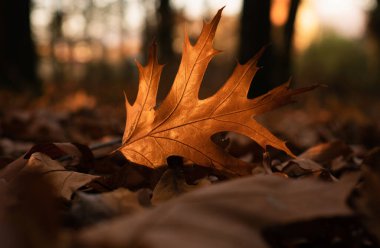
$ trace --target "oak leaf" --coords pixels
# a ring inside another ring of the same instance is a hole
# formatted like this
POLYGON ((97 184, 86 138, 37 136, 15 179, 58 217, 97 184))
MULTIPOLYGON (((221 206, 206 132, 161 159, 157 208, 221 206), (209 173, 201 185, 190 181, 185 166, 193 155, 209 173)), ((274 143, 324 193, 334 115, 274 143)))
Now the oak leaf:
POLYGON ((247 136, 264 148, 268 145, 292 155, 285 143, 277 138, 264 127, 254 120, 253 117, 290 102, 292 96, 309 90, 313 87, 290 90, 288 83, 280 86, 261 96, 254 99, 248 99, 247 94, 252 80, 258 70, 257 63, 262 50, 245 64, 238 64, 227 82, 211 97, 204 99, 199 99, 198 94, 203 77, 209 63, 214 56, 220 52, 213 48, 213 42, 218 24, 221 17, 222 10, 221 8, 211 22, 205 23, 196 44, 192 46, 186 33, 183 48, 183 53, 180 66, 171 89, 167 96, 160 106, 156 107, 156 99, 159 81, 163 66, 158 63, 156 43, 151 46, 147 65, 143 66, 137 62, 139 73, 139 87, 137 97, 133 105, 126 100, 127 117, 125 130, 120 150, 124 156, 133 162, 154 168, 166 164, 167 157, 174 155, 181 156, 190 160, 197 164, 218 169, 230 173, 241 175, 249 174, 253 166, 232 156, 214 143, 210 138, 214 134, 225 131, 231 131, 247 136))

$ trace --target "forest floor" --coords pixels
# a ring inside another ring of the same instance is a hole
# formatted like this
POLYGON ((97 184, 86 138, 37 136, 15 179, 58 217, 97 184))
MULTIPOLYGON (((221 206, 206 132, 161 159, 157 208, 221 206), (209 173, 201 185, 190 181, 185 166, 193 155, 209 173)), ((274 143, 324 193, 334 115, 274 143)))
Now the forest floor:
POLYGON ((177 157, 168 158, 168 165, 153 169, 129 162, 117 150, 120 144, 125 122, 125 112, 122 95, 114 102, 108 102, 79 91, 53 101, 51 97, 28 102, 5 94, 0 101, 0 245, 6 247, 379 247, 380 235, 380 115, 380 101, 374 97, 350 98, 326 97, 322 98, 316 93, 308 93, 296 103, 270 112, 257 119, 280 138, 287 141, 290 148, 297 156, 292 158, 274 149, 263 151, 257 144, 242 136, 231 134, 215 135, 214 140, 235 157, 261 165, 252 170, 252 175, 239 178, 229 176, 217 170, 186 162, 177 157))

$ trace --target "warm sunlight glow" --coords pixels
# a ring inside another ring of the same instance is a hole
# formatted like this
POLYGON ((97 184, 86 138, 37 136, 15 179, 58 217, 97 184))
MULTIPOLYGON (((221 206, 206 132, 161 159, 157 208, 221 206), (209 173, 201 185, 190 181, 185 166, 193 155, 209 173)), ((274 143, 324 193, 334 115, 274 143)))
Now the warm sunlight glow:
POLYGON ((77 14, 69 16, 63 24, 63 33, 69 37, 73 39, 80 39, 81 36, 83 36, 84 28, 85 30, 86 20, 83 15, 79 14, 77 14))
POLYGON ((334 31, 339 34, 349 38, 353 38, 362 36, 365 30, 366 24, 366 14, 363 9, 363 5, 357 0, 319 0, 317 1, 313 0, 313 7, 320 19, 321 24, 325 27, 334 31))
POLYGON ((365 33, 367 22, 367 13, 375 7, 376 7, 376 0, 305 0, 301 2, 297 16, 295 27, 295 34, 294 43, 296 50, 301 51, 308 47, 312 41, 321 36, 332 32, 336 34, 351 39, 361 38, 365 33))
MULTIPOLYGON (((145 22, 155 23, 157 6, 155 1, 126 0, 93 0, 91 15, 84 14, 86 9, 90 7, 90 1, 63 0, 59 1, 33 0, 34 7, 31 13, 31 19, 34 33, 38 46, 48 46, 52 39, 68 39, 75 43, 84 41, 93 40, 104 46, 104 51, 121 49, 122 53, 127 56, 139 53, 144 33, 145 22), (52 37, 53 26, 51 24, 57 10, 62 14, 62 37, 52 37)), ((376 7, 376 0, 301 0, 296 19, 294 45, 296 50, 301 51, 305 49, 315 40, 330 32, 351 39, 355 39, 363 36, 366 29, 368 12, 376 7)), ((218 9, 224 6, 223 16, 234 17, 237 25, 231 26, 230 20, 221 27, 230 26, 238 32, 239 16, 243 7, 243 0, 170 0, 174 11, 183 13, 185 18, 179 21, 180 32, 174 31, 182 34, 183 26, 180 22, 186 21, 187 28, 190 36, 196 36, 203 24, 198 20, 210 18, 218 9)), ((54 51, 60 61, 70 61, 74 60, 84 62, 98 59, 94 52, 91 52, 93 42, 87 47, 75 45, 71 47, 61 44, 57 44, 54 51)), ((272 4, 270 16, 273 25, 279 27, 284 25, 288 15, 290 0, 272 0, 272 4)), ((182 38, 174 37, 174 49, 179 52, 182 48, 182 38)), ((116 61, 116 52, 107 53, 100 52, 101 56, 109 57, 116 61)))
POLYGON ((146 15, 145 10, 140 1, 130 1, 128 4, 124 18, 125 18, 125 23, 127 27, 135 31, 137 30, 141 30, 143 27, 145 21, 146 15))
POLYGON ((288 15, 289 5, 290 1, 288 0, 274 0, 273 2, 272 0, 272 5, 270 15, 271 21, 273 25, 278 26, 283 26, 285 23, 287 19, 288 15))
POLYGON ((51 14, 46 11, 42 9, 36 9, 31 12, 31 20, 33 24, 39 27, 44 27, 48 25, 50 21, 51 17, 51 14))
POLYGON ((314 10, 311 6, 309 1, 303 1, 299 7, 299 12, 298 12, 295 24, 294 46, 297 51, 301 51, 308 47, 318 34, 319 28, 319 21, 317 16, 314 10))
POLYGON ((215 13, 219 9, 224 6, 225 6, 223 13, 223 15, 236 15, 240 13, 242 6, 242 0, 190 0, 192 1, 184 0, 172 0, 171 2, 174 8, 179 9, 183 9, 185 16, 193 20, 201 19, 209 13, 215 13))
POLYGON ((67 109, 73 111, 77 111, 83 109, 91 109, 95 107, 96 105, 96 98, 90 95, 85 91, 81 89, 67 96, 62 103, 64 109, 67 109))
POLYGON ((59 42, 54 45, 54 55, 59 62, 69 62, 71 58, 70 52, 70 48, 67 43, 63 42, 59 42))
POLYGON ((91 49, 87 43, 83 42, 78 42, 74 47, 73 52, 74 60, 77 62, 82 63, 86 63, 92 60, 93 54, 91 49))

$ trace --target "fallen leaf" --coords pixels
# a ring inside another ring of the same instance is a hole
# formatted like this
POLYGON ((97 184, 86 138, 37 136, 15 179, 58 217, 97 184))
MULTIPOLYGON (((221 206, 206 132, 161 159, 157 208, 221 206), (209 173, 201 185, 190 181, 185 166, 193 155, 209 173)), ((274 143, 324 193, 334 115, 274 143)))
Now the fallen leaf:
POLYGON ((163 66, 158 63, 156 43, 152 45, 149 55, 148 64, 144 67, 137 62, 140 77, 137 97, 132 106, 126 99, 127 118, 125 130, 120 151, 132 162, 154 168, 165 164, 168 156, 180 156, 190 160, 197 164, 222 170, 229 173, 241 175, 250 174, 253 166, 230 155, 212 141, 211 136, 217 133, 227 131, 237 132, 250 138, 263 147, 271 146, 292 155, 285 143, 277 138, 264 127, 252 118, 289 102, 292 96, 311 90, 316 86, 293 90, 289 89, 288 83, 278 87, 263 95, 254 99, 248 99, 247 94, 252 80, 258 70, 257 63, 262 51, 243 65, 238 64, 227 82, 212 96, 206 99, 199 99, 198 95, 203 76, 210 61, 219 51, 213 48, 213 42, 215 34, 221 16, 222 8, 210 23, 205 23, 201 33, 195 45, 191 44, 186 34, 183 48, 183 55, 179 69, 171 89, 167 96, 160 106, 156 107, 156 98, 158 86, 163 66))
POLYGON ((194 185, 189 185, 186 181, 184 176, 179 173, 175 173, 175 171, 171 169, 167 169, 161 177, 155 188, 153 192, 152 201, 153 204, 158 204, 167 201, 184 193, 193 191, 194 190, 206 186, 211 185, 211 182, 205 178, 201 179, 194 185))
POLYGON ((143 210, 144 208, 149 206, 146 199, 149 192, 146 190, 141 190, 134 192, 124 188, 119 188, 119 189, 109 192, 98 194, 90 194, 82 192, 78 192, 75 196, 72 202, 71 213, 77 221, 82 225, 86 225, 93 224, 101 220, 117 216, 135 213, 143 210))
POLYGON ((2 170, 4 168, 14 160, 13 158, 6 156, 0 156, 0 170, 2 170))
POLYGON ((64 240, 60 240, 63 236, 59 229, 60 222, 58 205, 54 194, 53 188, 47 178, 41 178, 37 173, 29 172, 21 175, 10 184, 0 184, 0 241, 1 247, 29 247, 33 248, 44 247, 66 247, 64 240))
POLYGON ((3 181, 9 182, 13 180, 26 165, 28 160, 27 160, 22 157, 19 158, 13 161, 0 170, 0 179, 5 180, 3 181))
POLYGON ((27 161, 25 165, 21 170, 17 171, 17 175, 13 177, 9 181, 10 184, 23 174, 32 172, 37 173, 41 176, 45 177, 49 180, 57 195, 69 201, 73 193, 81 187, 89 183, 94 179, 98 177, 93 175, 80 173, 66 170, 58 161, 53 160, 48 156, 42 153, 33 153, 27 161))
POLYGON ((306 151, 297 157, 304 159, 309 159, 321 164, 325 164, 329 163, 334 159, 340 156, 346 156, 352 153, 352 151, 350 147, 342 141, 338 140, 329 142, 317 145, 310 148, 306 151))
POLYGON ((271 247, 373 247, 373 248, 377 247, 376 242, 355 216, 350 216, 340 217, 322 218, 312 220, 304 221, 282 225, 276 225, 271 227, 265 228, 262 232, 263 237, 271 247))
POLYGON ((59 147, 56 145, 52 143, 47 143, 43 144, 39 144, 35 145, 31 148, 29 150, 24 156, 24 159, 29 159, 33 153, 39 152, 43 153, 47 155, 51 158, 54 159, 58 159, 64 156, 69 155, 59 147))
POLYGON ((106 192, 107 191, 121 187, 124 187, 135 191, 141 188, 148 188, 153 189, 159 180, 165 168, 155 169, 149 168, 144 166, 133 164, 126 164, 114 172, 110 175, 101 177, 94 180, 91 184, 91 188, 98 188, 102 191, 104 191, 100 188, 104 188, 106 192))
POLYGON ((28 159, 35 153, 42 153, 54 160, 59 160, 61 165, 66 168, 69 167, 73 167, 78 170, 86 166, 89 167, 88 164, 92 162, 93 158, 91 151, 84 145, 67 143, 46 143, 44 144, 38 144, 33 146, 21 157, 4 166, 0 171, 0 178, 4 179, 7 181, 12 181, 28 163, 28 159))
POLYGON ((184 195, 160 205, 154 209, 129 217, 115 219, 84 230, 78 234, 79 244, 85 247, 222 247, 268 247, 261 234, 262 229, 272 226, 323 218, 352 216, 354 212, 346 205, 346 200, 357 180, 345 180, 335 183, 322 182, 312 178, 308 178, 296 180, 285 179, 277 176, 263 175, 237 179, 231 181, 210 186, 184 195))
POLYGON ((379 244, 380 242, 380 211, 379 213, 380 205, 380 146, 371 150, 363 162, 363 183, 362 187, 359 192, 359 197, 356 198, 354 202, 357 210, 363 217, 362 220, 366 225, 368 229, 376 238, 379 244))
POLYGON ((279 166, 275 167, 281 170, 280 171, 286 174, 290 177, 297 177, 319 173, 326 170, 321 166, 321 165, 313 161, 308 159, 297 158, 285 162, 279 166))
POLYGON ((2 127, 4 130, 4 134, 13 139, 24 140, 28 140, 36 142, 50 142, 53 140, 58 141, 62 141, 66 140, 64 129, 60 124, 63 117, 61 113, 54 112, 50 112, 45 109, 39 109, 35 111, 11 111, 2 121, 2 127))

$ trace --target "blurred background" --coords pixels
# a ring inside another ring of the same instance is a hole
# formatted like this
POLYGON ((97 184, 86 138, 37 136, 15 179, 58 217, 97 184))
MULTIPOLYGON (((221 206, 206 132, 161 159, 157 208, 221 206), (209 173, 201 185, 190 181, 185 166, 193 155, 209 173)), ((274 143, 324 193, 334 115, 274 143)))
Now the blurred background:
POLYGON ((364 143, 370 147, 378 142, 379 119, 380 67, 380 0, 59 0, 2 0, 0 4, 0 115, 3 119, 0 131, 4 137, 28 140, 77 140, 85 142, 92 140, 80 137, 94 123, 94 117, 89 118, 88 123, 76 135, 56 136, 56 127, 72 123, 71 116, 63 118, 56 113, 29 115, 14 111, 12 119, 6 111, 13 108, 25 110, 50 107, 71 111, 82 109, 100 109, 100 106, 112 106, 95 117, 104 118, 107 125, 107 114, 118 118, 111 132, 107 129, 100 133, 98 126, 93 133, 98 138, 108 133, 122 133, 124 117, 124 90, 132 100, 136 93, 138 78, 135 59, 145 64, 149 45, 155 38, 159 45, 159 62, 166 64, 161 81, 158 99, 162 100, 170 88, 180 60, 184 29, 188 31, 191 41, 195 42, 202 28, 202 20, 210 20, 222 6, 226 6, 216 35, 215 48, 225 51, 212 61, 205 75, 200 97, 204 98, 216 91, 225 81, 238 60, 243 64, 261 48, 267 45, 266 52, 259 62, 263 68, 254 79, 249 96, 254 97, 292 78, 293 88, 319 83, 327 86, 306 95, 296 110, 278 112, 263 120, 271 128, 302 148, 324 141, 339 138, 352 143, 364 143), (17 125, 29 125, 31 118, 39 122, 40 135, 22 136, 17 125), (55 123, 46 128, 47 123, 53 119, 55 123), (44 135, 48 128, 53 136, 44 135))
POLYGON ((114 95, 119 101, 123 95, 117 90, 124 89, 134 94, 137 83, 137 73, 134 63, 135 58, 144 64, 149 44, 156 38, 160 47, 159 61, 168 65, 163 76, 161 99, 169 88, 180 59, 184 29, 188 30, 191 40, 195 41, 202 27, 202 20, 210 19, 220 7, 226 6, 216 37, 215 47, 224 51, 210 66, 205 79, 204 95, 212 92, 222 84, 234 66, 237 58, 242 64, 265 45, 269 45, 261 61, 263 69, 255 79, 251 96, 262 94, 274 86, 284 82, 291 77, 296 85, 319 83, 329 85, 329 91, 339 95, 354 93, 377 94, 379 88, 378 83, 380 76, 380 8, 378 0, 190 0, 45 0, 24 0, 14 1, 9 0, 0 2, 0 83, 2 91, 9 90, 37 95, 56 93, 58 98, 60 94, 79 90, 107 101, 114 95))

